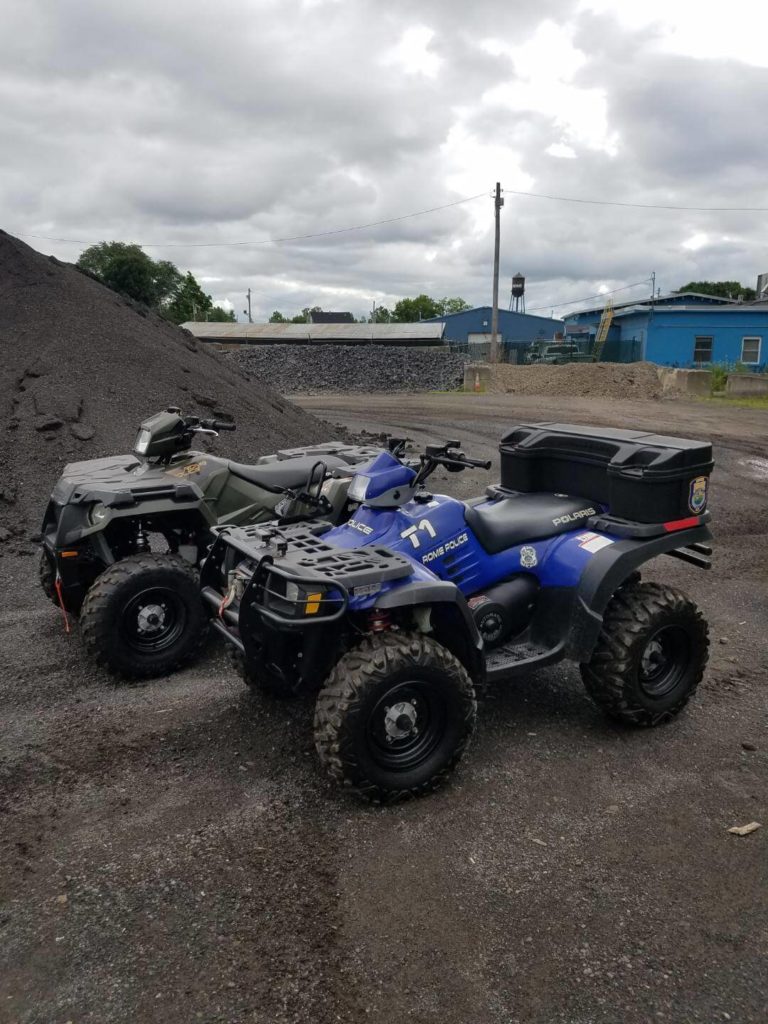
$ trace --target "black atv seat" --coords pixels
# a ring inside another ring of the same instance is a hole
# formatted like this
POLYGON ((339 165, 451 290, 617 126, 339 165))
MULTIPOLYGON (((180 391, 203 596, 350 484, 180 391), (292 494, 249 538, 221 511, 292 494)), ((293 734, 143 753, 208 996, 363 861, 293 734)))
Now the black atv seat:
POLYGON ((295 489, 307 483, 310 471, 319 462, 323 462, 329 471, 348 466, 343 459, 329 455, 317 456, 313 455, 294 458, 261 465, 249 465, 229 461, 229 469, 234 475, 266 490, 277 493, 287 488, 295 489))
POLYGON ((586 527, 586 520, 600 510, 584 499, 548 493, 522 493, 506 497, 501 497, 482 505, 465 504, 465 520, 487 553, 494 554, 527 542, 543 539, 575 528, 582 524, 586 527))

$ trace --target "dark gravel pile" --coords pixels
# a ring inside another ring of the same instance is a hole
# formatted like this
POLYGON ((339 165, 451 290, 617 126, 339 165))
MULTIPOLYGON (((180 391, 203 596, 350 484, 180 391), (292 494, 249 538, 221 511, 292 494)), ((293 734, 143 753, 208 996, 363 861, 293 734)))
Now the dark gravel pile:
POLYGON ((0 482, 0 551, 37 529, 43 503, 66 462, 130 450, 140 421, 169 404, 179 405, 185 412, 202 415, 230 414, 238 424, 237 432, 217 440, 218 451, 245 461, 280 447, 323 440, 329 428, 261 384, 245 380, 232 364, 211 349, 198 344, 192 336, 106 288, 69 265, 44 256, 0 230, 0 405, 5 436, 4 464, 0 482))
POLYGON ((315 345, 267 345, 244 348, 231 353, 229 357, 249 379, 266 382, 281 393, 446 391, 460 388, 463 382, 464 358, 441 347, 397 347, 377 345, 352 346, 319 344, 315 345))

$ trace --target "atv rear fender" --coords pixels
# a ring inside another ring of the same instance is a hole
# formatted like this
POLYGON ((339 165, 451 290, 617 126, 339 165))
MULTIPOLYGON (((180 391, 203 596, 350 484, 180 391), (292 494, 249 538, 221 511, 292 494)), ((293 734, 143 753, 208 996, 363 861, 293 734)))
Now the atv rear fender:
POLYGON ((570 624, 564 650, 567 658, 581 662, 589 660, 600 632, 604 612, 612 596, 637 569, 658 555, 666 554, 701 568, 710 569, 711 548, 708 543, 713 537, 707 525, 700 525, 693 528, 673 531, 651 538, 624 538, 604 548, 595 555, 583 573, 575 593, 570 624))

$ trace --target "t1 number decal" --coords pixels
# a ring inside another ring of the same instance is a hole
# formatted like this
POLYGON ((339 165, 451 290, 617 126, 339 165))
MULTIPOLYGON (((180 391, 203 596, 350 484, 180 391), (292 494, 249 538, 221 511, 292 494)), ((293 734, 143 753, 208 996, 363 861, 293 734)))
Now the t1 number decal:
POLYGON ((401 532, 400 537, 403 539, 409 538, 414 549, 419 549, 421 545, 421 539, 418 531, 423 531, 427 533, 430 539, 436 538, 436 532, 429 520, 423 518, 419 523, 408 528, 401 532))

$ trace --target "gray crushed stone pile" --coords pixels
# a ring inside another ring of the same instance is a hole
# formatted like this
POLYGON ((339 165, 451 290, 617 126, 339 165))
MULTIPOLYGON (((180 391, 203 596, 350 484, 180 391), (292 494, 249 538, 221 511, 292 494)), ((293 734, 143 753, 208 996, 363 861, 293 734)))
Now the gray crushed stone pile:
POLYGON ((442 347, 408 347, 404 346, 315 344, 311 345, 275 345, 253 345, 233 352, 228 356, 248 379, 264 381, 281 393, 314 393, 446 391, 459 389, 463 384, 464 358, 442 347))
POLYGON ((14 546, 28 547, 27 538, 39 528, 44 503, 65 463, 130 451, 140 420, 172 403, 190 414, 232 416, 238 432, 218 438, 215 450, 245 462, 278 448, 327 439, 330 428, 260 383, 245 380, 228 359, 197 342, 190 334, 106 288, 72 266, 43 255, 0 230, 0 396, 5 442, 3 473, 0 482, 0 524, 8 537, 0 546, 0 554, 14 546))

